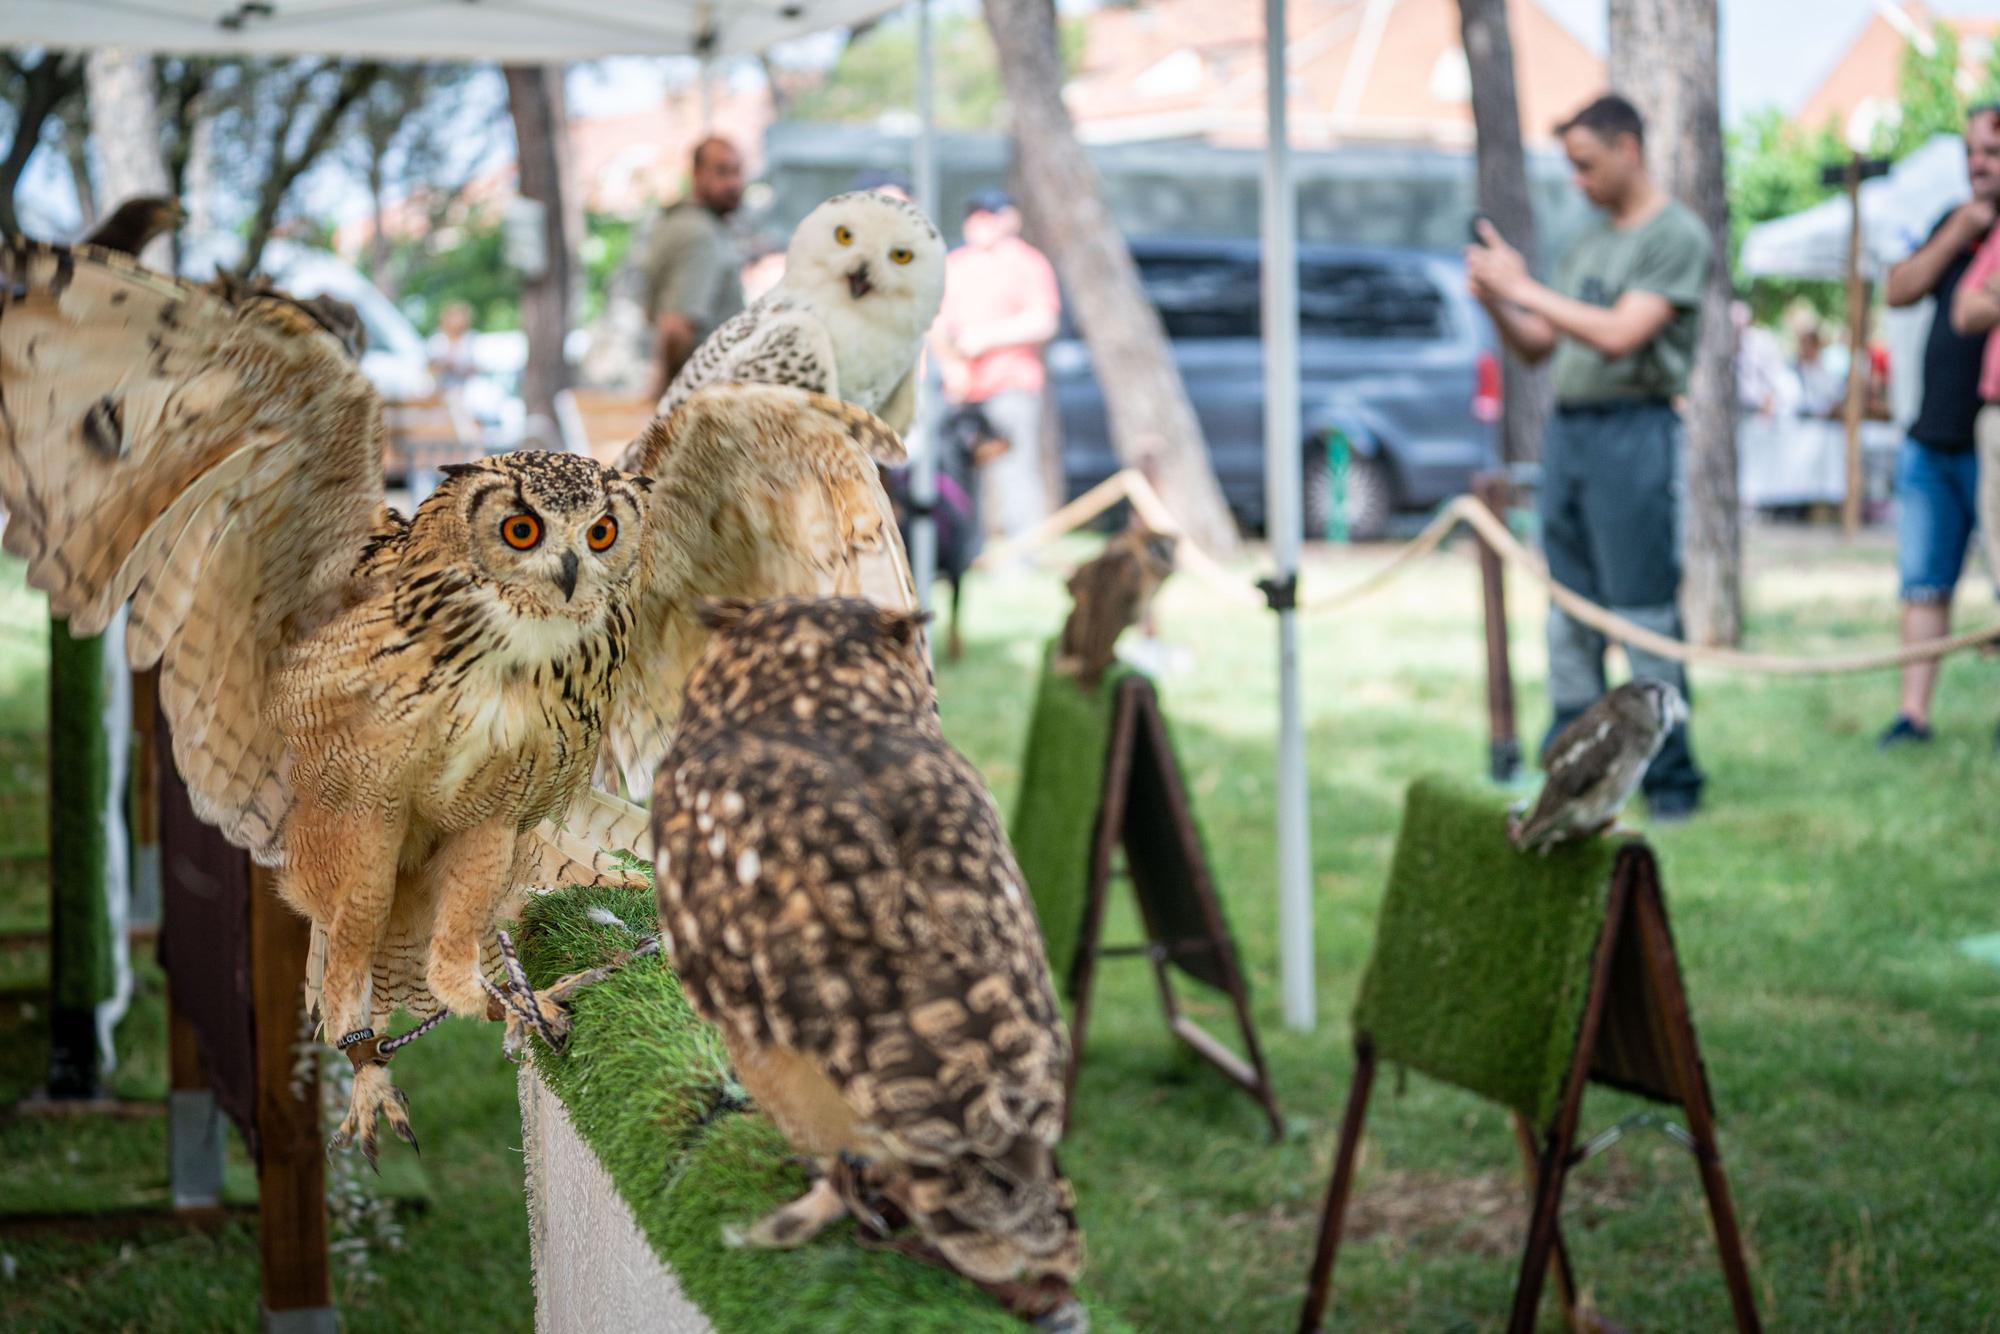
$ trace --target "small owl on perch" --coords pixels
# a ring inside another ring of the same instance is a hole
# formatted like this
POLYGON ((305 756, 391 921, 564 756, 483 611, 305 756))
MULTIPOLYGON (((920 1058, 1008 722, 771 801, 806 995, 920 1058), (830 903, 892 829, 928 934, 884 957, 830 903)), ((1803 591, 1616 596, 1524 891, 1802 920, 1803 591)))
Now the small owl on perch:
POLYGON ((916 599, 875 461, 902 457, 897 437, 865 411, 793 390, 764 386, 710 389, 649 429, 634 448, 645 476, 574 456, 527 451, 456 468, 407 520, 383 504, 381 403, 352 360, 358 326, 338 302, 296 300, 267 286, 180 283, 106 250, 13 240, 0 247, 0 495, 8 513, 4 544, 77 634, 97 633, 129 598, 127 653, 135 669, 159 664, 161 702, 195 811, 276 872, 279 893, 315 925, 310 985, 325 1031, 357 1064, 353 1103, 339 1135, 373 1158, 378 1115, 414 1143, 404 1101, 385 1070, 398 1041, 377 1036, 399 1004, 432 1021, 448 1011, 561 1030, 563 985, 533 1001, 492 988, 503 964, 496 924, 531 887, 627 878, 612 852, 643 845, 645 814, 588 786, 607 745, 641 766, 663 751, 684 676, 707 635, 691 612, 698 593, 856 593, 913 609, 916 599))
POLYGON ((1594 835, 1612 824, 1674 727, 1688 719, 1687 703, 1675 687, 1655 680, 1635 680, 1606 693, 1552 739, 1545 754, 1546 781, 1528 818, 1510 823, 1510 837, 1518 849, 1548 854, 1557 844, 1594 835))
POLYGON ((734 1238, 749 1245, 795 1246, 849 1212, 875 1240, 940 1263, 980 1284, 1018 1314, 1075 1329, 1074 1279, 1082 1258, 1071 1189, 1053 1157, 1064 1120, 1067 1047, 1038 926, 996 811, 976 771, 944 740, 918 644, 918 618, 855 599, 708 604, 715 637, 689 681, 679 730, 660 770, 653 807, 661 935, 695 1010, 719 1026, 745 1088, 824 1173, 809 1192, 734 1238), (899 1220, 913 1225, 915 1237, 889 1237, 899 1220))
POLYGON ((1074 602, 1063 627, 1054 666, 1056 671, 1075 676, 1083 687, 1092 689, 1115 658, 1115 644, 1125 629, 1144 619, 1155 593, 1174 568, 1177 538, 1139 525, 1124 530, 1111 539, 1101 553, 1071 574, 1067 587, 1074 602))

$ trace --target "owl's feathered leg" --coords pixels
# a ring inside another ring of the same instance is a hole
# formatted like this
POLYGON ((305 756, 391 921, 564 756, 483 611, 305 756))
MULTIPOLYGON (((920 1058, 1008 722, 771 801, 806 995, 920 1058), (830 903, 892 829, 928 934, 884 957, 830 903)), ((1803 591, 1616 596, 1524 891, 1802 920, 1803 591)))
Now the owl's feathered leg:
POLYGON ((524 1048, 527 1029, 533 1028, 551 1048, 561 1050, 569 1029, 568 999, 577 990, 603 980, 630 962, 658 952, 661 946, 657 937, 649 939, 632 951, 620 951, 601 965, 569 974, 539 991, 530 984, 519 961, 510 935, 504 930, 497 934, 506 977, 505 986, 497 986, 482 977, 481 985, 491 1002, 489 1016, 496 1006, 508 1026, 502 1049, 511 1057, 517 1057, 524 1048))
POLYGON ((424 872, 433 884, 434 912, 425 984, 455 1015, 478 1017, 488 1016, 489 1008, 482 969, 483 944, 493 931, 495 920, 512 891, 518 836, 515 822, 502 816, 453 834, 440 843, 427 864, 424 872))
POLYGON ((324 1031, 358 1067, 348 1113, 330 1147, 357 1146, 373 1167, 376 1161, 376 1121, 385 1116, 397 1134, 415 1146, 404 1095, 389 1080, 385 1059, 376 1055, 371 1010, 373 964, 387 928, 396 891, 396 869, 405 826, 397 813, 334 811, 309 800, 300 802, 289 815, 286 834, 287 869, 279 884, 284 898, 326 923, 326 958, 321 1001, 324 1031))
POLYGON ((729 1224, 723 1228, 723 1240, 728 1246, 786 1250, 804 1244, 830 1224, 847 1215, 848 1207, 830 1173, 821 1176, 803 1196, 767 1214, 746 1230, 729 1224))

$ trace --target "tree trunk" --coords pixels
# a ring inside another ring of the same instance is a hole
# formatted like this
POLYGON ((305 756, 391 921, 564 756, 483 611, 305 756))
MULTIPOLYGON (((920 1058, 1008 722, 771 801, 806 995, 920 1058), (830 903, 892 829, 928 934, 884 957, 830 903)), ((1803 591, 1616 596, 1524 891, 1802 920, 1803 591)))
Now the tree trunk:
POLYGON ((99 212, 89 168, 87 147, 89 134, 87 112, 80 102, 65 119, 63 131, 63 149, 77 196, 84 231, 88 231, 95 223, 99 212))
POLYGON ((568 385, 568 369, 562 346, 569 326, 570 264, 566 242, 558 140, 561 134, 560 99, 552 85, 561 77, 561 67, 505 66, 510 109, 516 132, 519 194, 542 205, 545 264, 541 274, 523 279, 521 304, 522 321, 529 349, 520 387, 527 414, 542 418, 554 432, 556 394, 568 385))
POLYGON ((0 163, 0 235, 19 234, 20 228, 14 209, 14 198, 20 177, 39 144, 46 123, 81 86, 80 70, 74 56, 44 51, 34 67, 25 67, 11 57, 6 57, 20 84, 20 101, 14 108, 14 134, 0 163))
POLYGON ((1741 635, 1741 552, 1735 431, 1736 400, 1723 146, 1719 113, 1717 0, 1610 0, 1610 81, 1639 107, 1647 122, 1647 156, 1658 181, 1702 220, 1713 240, 1715 257, 1702 306, 1702 327, 1686 407, 1685 576, 1682 602, 1689 639, 1702 644, 1736 644, 1741 635))
MULTIPOLYGON (((1515 65, 1504 0, 1459 0, 1462 40, 1470 71, 1476 136, 1479 208, 1533 269, 1537 269, 1538 241, 1531 205, 1516 90, 1515 65)), ((1503 413, 1502 457, 1511 462, 1538 459, 1551 389, 1545 367, 1532 365, 1502 352, 1501 356, 1503 413)))
POLYGON ((1236 531, 1212 467, 1197 420, 1171 356, 1161 321, 1142 290, 1134 262, 1105 202, 1098 173, 1077 141, 1062 95, 1053 0, 989 0, 984 8, 1011 108, 1025 209, 1046 241, 1063 280, 1106 401, 1115 449, 1128 465, 1155 458, 1159 489, 1192 540, 1216 554, 1230 554, 1237 546, 1236 531))
MULTIPOLYGON (((92 51, 86 65, 91 137, 95 144, 99 163, 98 202, 107 214, 135 195, 168 195, 172 190, 162 154, 153 63, 149 55, 117 48, 92 51)), ((162 270, 171 266, 171 244, 164 235, 148 245, 139 257, 142 263, 162 270)))
POLYGON ((384 155, 388 146, 378 143, 370 146, 367 176, 371 210, 371 230, 368 246, 368 276, 373 284, 394 300, 397 293, 389 272, 390 242, 386 232, 384 155))

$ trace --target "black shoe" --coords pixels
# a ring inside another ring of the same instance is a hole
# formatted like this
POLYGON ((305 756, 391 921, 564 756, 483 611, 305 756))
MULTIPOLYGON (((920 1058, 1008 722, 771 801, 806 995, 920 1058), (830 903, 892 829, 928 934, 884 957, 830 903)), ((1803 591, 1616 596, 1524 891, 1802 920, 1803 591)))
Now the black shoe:
POLYGON ((1699 811, 1700 801, 1698 792, 1670 790, 1648 795, 1646 799, 1649 817, 1653 823, 1663 825, 1680 824, 1690 819, 1699 811))
POLYGON ((1877 744, 1878 750, 1888 750, 1901 745, 1915 743, 1929 743, 1934 735, 1929 727, 1918 724, 1906 716, 1899 714, 1891 726, 1878 737, 1877 744))

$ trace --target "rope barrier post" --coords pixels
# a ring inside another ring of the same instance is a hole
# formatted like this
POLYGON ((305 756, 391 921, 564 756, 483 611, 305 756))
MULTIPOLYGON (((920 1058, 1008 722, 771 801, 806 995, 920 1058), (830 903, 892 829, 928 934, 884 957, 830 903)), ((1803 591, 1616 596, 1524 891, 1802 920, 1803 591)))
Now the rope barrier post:
MULTIPOLYGON (((1499 554, 1483 535, 1478 536, 1476 551, 1480 571, 1484 616, 1489 724, 1489 774, 1494 783, 1507 784, 1518 776, 1521 765, 1521 750, 1516 731, 1515 699, 1511 670, 1502 560, 1499 554)), ((1482 472, 1473 478, 1474 496, 1503 524, 1512 499, 1512 484, 1503 472, 1482 472)))

